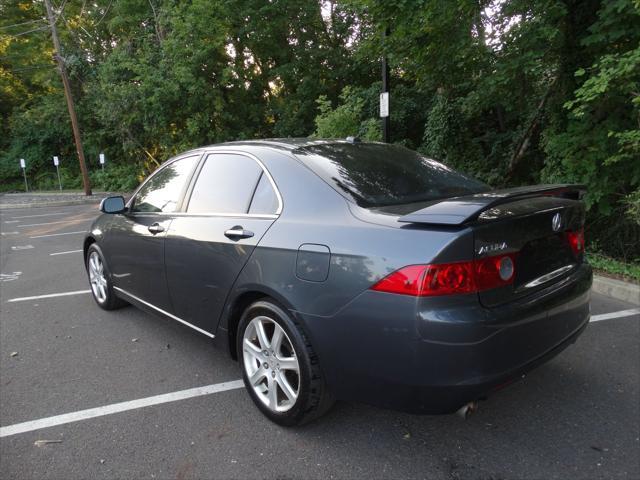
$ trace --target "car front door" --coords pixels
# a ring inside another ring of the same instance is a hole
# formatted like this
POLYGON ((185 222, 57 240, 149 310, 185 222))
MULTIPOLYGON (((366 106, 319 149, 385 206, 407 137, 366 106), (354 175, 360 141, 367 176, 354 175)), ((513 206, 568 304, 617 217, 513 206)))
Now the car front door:
POLYGON ((169 289, 176 316, 200 329, 210 333, 214 333, 229 290, 259 241, 280 213, 282 202, 271 176, 257 159, 246 154, 230 153, 210 153, 201 165, 184 211, 172 221, 166 239, 165 262, 169 289))
POLYGON ((186 156, 169 162, 156 171, 140 188, 131 200, 125 213, 117 215, 105 239, 105 253, 112 275, 115 287, 155 307, 168 312, 172 311, 167 288, 164 260, 165 252, 165 237, 192 173, 200 156, 200 154, 186 156))

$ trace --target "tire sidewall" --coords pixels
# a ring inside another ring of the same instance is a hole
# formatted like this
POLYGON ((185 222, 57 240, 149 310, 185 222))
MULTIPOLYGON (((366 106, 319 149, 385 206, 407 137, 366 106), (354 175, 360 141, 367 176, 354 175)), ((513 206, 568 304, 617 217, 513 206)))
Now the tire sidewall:
POLYGON ((263 414, 276 423, 285 426, 291 426, 300 423, 310 407, 310 395, 312 370, 308 353, 302 336, 291 318, 284 309, 270 301, 263 300, 253 304, 244 312, 239 324, 237 339, 237 346, 238 358, 245 386, 255 404, 263 414), (258 316, 266 316, 275 322, 284 329, 295 351, 300 370, 300 384, 298 397, 294 406, 286 412, 273 412, 259 399, 249 382, 244 365, 243 344, 244 333, 251 320, 258 316))

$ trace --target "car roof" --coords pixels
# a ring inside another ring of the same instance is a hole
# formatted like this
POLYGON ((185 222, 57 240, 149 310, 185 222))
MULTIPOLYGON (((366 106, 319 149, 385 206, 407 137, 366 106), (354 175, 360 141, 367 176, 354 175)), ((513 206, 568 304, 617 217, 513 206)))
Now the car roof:
POLYGON ((209 145, 189 150, 196 151, 228 146, 239 147, 245 146, 250 147, 268 147, 282 149, 287 151, 291 151, 307 147, 321 145, 343 144, 366 143, 378 143, 376 142, 362 142, 358 139, 349 138, 347 139, 322 139, 303 137, 297 137, 293 138, 277 138, 233 141, 209 145))

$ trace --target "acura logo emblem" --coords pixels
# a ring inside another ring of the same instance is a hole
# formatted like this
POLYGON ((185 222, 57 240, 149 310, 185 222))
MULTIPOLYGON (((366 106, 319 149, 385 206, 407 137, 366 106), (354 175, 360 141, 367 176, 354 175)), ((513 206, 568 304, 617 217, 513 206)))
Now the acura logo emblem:
POLYGON ((562 226, 562 219, 560 213, 557 213, 553 216, 552 221, 552 228, 554 232, 559 232, 562 226))

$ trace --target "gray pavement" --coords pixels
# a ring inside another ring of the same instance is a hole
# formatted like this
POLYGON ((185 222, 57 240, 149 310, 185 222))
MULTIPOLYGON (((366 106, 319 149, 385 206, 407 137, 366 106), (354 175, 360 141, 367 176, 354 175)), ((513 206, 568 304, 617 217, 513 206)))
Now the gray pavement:
MULTIPOLYGON (((242 388, 93 418, 0 438, 0 478, 22 479, 131 478, 357 478, 528 479, 640 479, 640 314, 592 323, 577 343, 518 383, 490 397, 467 422, 453 416, 416 416, 350 403, 339 402, 326 417, 299 429, 286 429, 271 424, 255 408, 242 388), (53 440, 58 442, 36 446, 37 440, 53 440)), ((66 253, 81 249, 82 234, 56 235, 86 230, 97 212, 94 205, 71 206, 0 211, 0 402, 0 427, 241 378, 237 365, 206 338, 174 322, 159 319, 130 307, 112 313, 99 310, 88 294, 11 302, 15 298, 88 289, 80 252, 66 253)), ((632 309, 635 305, 593 294, 592 310, 595 315, 632 309)))

